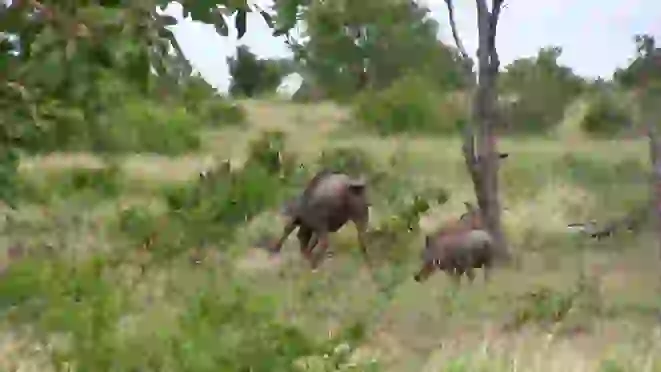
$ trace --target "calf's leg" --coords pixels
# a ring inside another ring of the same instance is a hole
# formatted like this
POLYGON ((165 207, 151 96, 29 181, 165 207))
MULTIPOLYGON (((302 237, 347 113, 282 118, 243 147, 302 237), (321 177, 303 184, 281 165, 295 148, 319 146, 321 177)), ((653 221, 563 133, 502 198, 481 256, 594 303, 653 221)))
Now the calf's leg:
POLYGON ((295 220, 294 219, 290 219, 287 223, 283 229, 282 235, 281 236, 277 241, 271 248, 271 252, 275 254, 280 253, 282 246, 289 236, 297 226, 297 224, 295 220))
POLYGON ((308 246, 314 247, 318 242, 315 234, 313 238, 313 232, 309 227, 300 226, 297 235, 299 241, 299 245, 300 251, 304 258, 311 263, 312 261, 311 252, 312 251, 308 250, 308 246))

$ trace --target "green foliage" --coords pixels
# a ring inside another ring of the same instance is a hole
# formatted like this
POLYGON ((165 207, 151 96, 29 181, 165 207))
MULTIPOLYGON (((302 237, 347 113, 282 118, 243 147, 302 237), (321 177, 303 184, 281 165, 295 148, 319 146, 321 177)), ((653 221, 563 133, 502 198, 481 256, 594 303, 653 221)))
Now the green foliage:
POLYGON ((590 100, 588 109, 581 123, 581 129, 585 132, 594 135, 610 136, 622 133, 624 131, 632 128, 633 114, 625 99, 621 97, 617 96, 613 93, 601 92, 592 96, 590 100))
POLYGON ((156 309, 142 296, 136 295, 136 282, 127 281, 123 276, 122 265, 114 264, 118 260, 105 256, 98 256, 92 259, 77 262, 61 259, 24 259, 13 263, 0 284, 0 307, 7 321, 14 326, 30 325, 33 331, 31 335, 39 341, 51 345, 46 351, 54 368, 61 371, 73 365, 77 371, 129 371, 138 369, 152 371, 215 371, 219 370, 292 371, 298 359, 330 354, 338 364, 345 363, 349 355, 333 352, 336 345, 361 341, 365 332, 356 332, 350 327, 325 343, 315 342, 296 328, 277 321, 275 298, 253 295, 238 279, 226 274, 224 280, 210 276, 184 284, 173 278, 165 283, 171 306, 182 306, 175 316, 167 320, 170 330, 163 330, 162 322, 154 330, 149 314, 157 314, 156 309), (59 342, 52 343, 54 334, 59 334, 59 342))
POLYGON ((507 102, 504 108, 504 131, 511 133, 544 133, 560 122, 563 117, 566 106, 576 98, 583 90, 585 84, 581 78, 575 75, 570 68, 559 65, 558 60, 562 51, 560 47, 549 47, 541 49, 536 57, 516 60, 510 64, 500 76, 499 80, 500 90, 507 102))
POLYGON ((100 138, 104 138, 103 142, 96 144, 95 151, 112 152, 150 152, 174 155, 187 152, 199 148, 200 140, 195 130, 199 128, 200 123, 198 118, 190 114, 184 108, 177 108, 169 109, 161 105, 149 102, 136 102, 129 102, 123 107, 110 111, 103 128, 106 133, 100 138))
POLYGON ((377 172, 376 168, 369 156, 369 154, 360 148, 352 147, 336 147, 338 148, 327 149, 323 150, 317 162, 321 168, 330 169, 336 171, 346 172, 348 174, 356 176, 364 175, 375 176, 377 172))
POLYGON ((254 97, 261 94, 274 92, 281 82, 283 78, 289 71, 285 70, 283 65, 277 61, 273 60, 261 60, 245 46, 239 46, 235 57, 227 58, 231 80, 229 91, 232 96, 237 96, 254 97))
POLYGON ((634 39, 636 44, 637 56, 626 68, 616 70, 613 76, 613 80, 625 87, 630 88, 642 88, 661 83, 661 73, 659 67, 661 60, 661 49, 657 46, 654 36, 648 35, 636 35, 634 39))
POLYGON ((359 124, 382 135, 386 135, 406 133, 416 134, 427 133, 454 133, 465 123, 465 110, 451 100, 450 95, 443 95, 431 86, 422 76, 409 75, 397 81, 387 89, 379 92, 366 92, 359 97, 354 107, 354 115, 359 124))
POLYGON ((0 200, 2 201, 11 207, 15 207, 17 200, 19 191, 17 187, 18 181, 18 175, 19 157, 16 151, 13 148, 4 146, 0 148, 0 200))
POLYGON ((200 100, 190 111, 198 117, 200 121, 210 128, 220 128, 228 126, 243 125, 247 124, 247 117, 245 111, 238 105, 219 98, 200 100))
POLYGON ((314 77, 315 83, 331 98, 345 100, 367 87, 377 90, 386 88, 410 72, 419 74, 429 81, 431 86, 451 90, 461 85, 457 70, 457 55, 437 39, 438 25, 429 15, 429 10, 415 2, 385 1, 368 0, 359 4, 350 1, 314 2, 303 11, 303 18, 306 22, 305 43, 294 46, 294 52, 304 64, 306 71, 314 77))
MULTIPOLYGON (((168 191, 166 197, 171 216, 170 220, 176 221, 179 227, 185 229, 185 239, 193 246, 203 245, 208 241, 227 241, 233 237, 237 227, 268 208, 274 207, 283 200, 286 186, 283 175, 287 175, 288 169, 287 163, 282 163, 283 155, 279 144, 283 139, 277 134, 267 133, 252 144, 252 151, 249 158, 241 169, 218 172, 213 172, 211 177, 201 177, 196 183, 173 188, 168 191), (270 145, 264 146, 265 140, 270 145)), ((176 227, 168 229, 174 231, 176 227)))
POLYGON ((624 372, 628 371, 628 369, 624 367, 621 363, 616 360, 610 359, 608 359, 601 362, 599 368, 599 372, 624 372))
POLYGON ((120 168, 116 165, 112 164, 101 168, 75 168, 59 171, 45 172, 38 177, 28 178, 24 176, 19 179, 21 190, 20 194, 21 199, 45 204, 51 203, 56 199, 66 200, 70 201, 74 199, 87 200, 111 199, 119 196, 125 184, 120 168))

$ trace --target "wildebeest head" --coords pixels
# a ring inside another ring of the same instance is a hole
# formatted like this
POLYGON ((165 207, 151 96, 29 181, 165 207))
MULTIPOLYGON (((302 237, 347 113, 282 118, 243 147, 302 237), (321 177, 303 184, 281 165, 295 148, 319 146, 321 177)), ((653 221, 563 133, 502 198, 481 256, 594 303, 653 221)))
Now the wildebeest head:
POLYGON ((360 202, 366 204, 364 205, 370 206, 371 204, 368 197, 367 192, 367 180, 363 178, 353 178, 348 181, 347 186, 349 192, 351 197, 358 198, 360 202))
POLYGON ((460 216, 460 221, 467 223, 471 229, 478 229, 483 226, 481 214, 479 209, 475 207, 472 203, 468 202, 464 202, 467 211, 460 216))

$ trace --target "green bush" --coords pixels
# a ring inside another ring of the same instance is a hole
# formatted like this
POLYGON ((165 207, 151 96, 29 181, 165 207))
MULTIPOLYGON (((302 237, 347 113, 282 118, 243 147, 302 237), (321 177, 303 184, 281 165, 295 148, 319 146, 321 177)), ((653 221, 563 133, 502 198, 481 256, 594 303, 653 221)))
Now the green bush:
POLYGON ((113 164, 99 168, 73 168, 65 170, 50 172, 44 172, 37 175, 22 175, 17 179, 16 184, 18 191, 17 198, 21 201, 49 204, 56 199, 79 200, 88 202, 116 198, 121 194, 125 185, 119 165, 113 164))
POLYGON ((292 371, 301 358, 332 356, 326 361, 339 365, 347 363, 350 353, 333 352, 338 344, 354 345, 366 335, 360 324, 348 327, 327 342, 317 342, 295 327, 279 322, 275 298, 255 295, 232 272, 225 272, 222 279, 213 275, 181 281, 180 277, 167 278, 162 285, 166 288, 165 295, 156 306, 135 290, 136 281, 126 280, 121 261, 104 256, 96 256, 85 261, 56 258, 43 259, 29 258, 13 262, 0 283, 0 307, 7 325, 19 335, 29 323, 33 340, 50 345, 42 350, 54 370, 96 371, 179 371, 183 372, 222 371, 292 371), (175 310, 172 317, 163 318, 155 325, 150 314, 175 310))
POLYGON ((321 167, 337 171, 341 171, 351 175, 373 175, 378 171, 370 158, 368 153, 359 148, 351 147, 337 147, 339 148, 326 149, 322 151, 322 153, 317 162, 321 167))
POLYGON ((237 227, 264 211, 275 206, 284 200, 291 175, 294 169, 291 162, 281 162, 291 157, 283 150, 284 138, 278 133, 266 133, 251 143, 249 157, 242 168, 211 176, 202 177, 196 182, 176 187, 166 191, 166 199, 170 214, 170 220, 175 221, 186 230, 185 238, 192 244, 203 244, 207 241, 215 241, 232 239, 237 227))
POLYGON ((207 126, 213 128, 220 128, 232 125, 243 125, 247 123, 247 116, 242 107, 237 104, 228 101, 219 97, 215 97, 202 100, 193 104, 189 105, 189 111, 198 117, 203 126, 207 126))
MULTIPOLYGON (((174 155, 196 150, 201 144, 197 133, 202 123, 211 121, 204 116, 197 116, 190 113, 184 108, 174 107, 148 100, 134 99, 124 103, 119 103, 108 111, 102 111, 92 120, 86 119, 82 110, 72 107, 68 107, 56 101, 51 101, 39 106, 39 125, 35 126, 27 121, 20 125, 21 133, 14 134, 20 138, 20 148, 31 153, 42 153, 56 151, 85 151, 113 153, 126 152, 147 152, 174 155)), ((231 114, 222 114, 233 120, 241 120, 236 112, 231 114)), ((204 115, 210 115, 207 111, 204 115)))
POLYGON ((100 152, 147 152, 175 155, 199 149, 200 139, 196 132, 200 127, 200 119, 187 112, 186 108, 171 108, 147 101, 128 103, 110 112, 107 116, 99 131, 101 136, 95 139, 93 150, 100 152))
POLYGON ((60 101, 52 100, 43 104, 38 107, 38 125, 34 125, 27 120, 23 121, 23 125, 18 126, 21 132, 16 134, 20 139, 20 144, 22 149, 32 153, 41 152, 48 152, 60 150, 69 151, 83 151, 89 149, 90 144, 93 137, 91 126, 85 119, 84 113, 82 109, 74 107, 68 107, 60 101))
POLYGON ((449 133, 456 132, 466 120, 465 111, 451 99, 450 95, 444 95, 436 88, 421 77, 409 75, 398 80, 385 90, 377 92, 371 91, 364 92, 358 97, 354 107, 354 116, 359 124, 382 135, 406 133, 449 133))
POLYGON ((500 123, 501 127, 500 130, 508 134, 534 135, 543 134, 547 132, 557 125, 564 118, 564 110, 569 102, 565 99, 560 99, 539 93, 540 94, 530 94, 526 92, 517 100, 513 102, 505 102, 501 104, 504 120, 500 123))
POLYGON ((581 123, 581 129, 588 134, 602 136, 610 136, 618 134, 632 127, 632 112, 626 105, 626 101, 604 93, 597 93, 590 101, 588 110, 581 123))

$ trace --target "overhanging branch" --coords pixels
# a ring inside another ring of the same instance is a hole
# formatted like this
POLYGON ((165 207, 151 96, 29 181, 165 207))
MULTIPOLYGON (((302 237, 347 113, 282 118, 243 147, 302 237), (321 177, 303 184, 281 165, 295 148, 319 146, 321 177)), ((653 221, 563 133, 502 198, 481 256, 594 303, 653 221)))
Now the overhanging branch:
POLYGON ((462 41, 459 36, 455 21, 453 1, 451 0, 445 0, 446 5, 448 9, 448 13, 449 21, 453 38, 456 46, 462 56, 466 60, 470 59, 467 53, 462 41))

